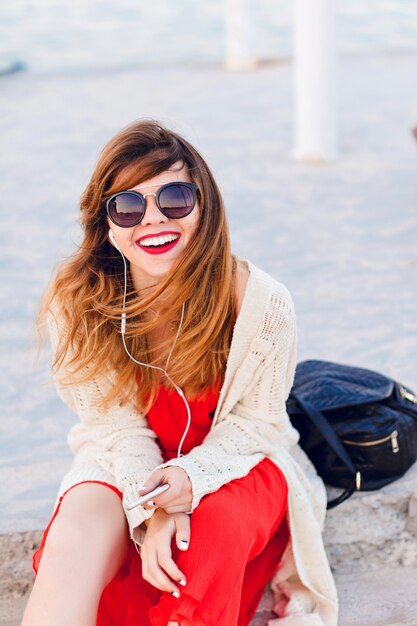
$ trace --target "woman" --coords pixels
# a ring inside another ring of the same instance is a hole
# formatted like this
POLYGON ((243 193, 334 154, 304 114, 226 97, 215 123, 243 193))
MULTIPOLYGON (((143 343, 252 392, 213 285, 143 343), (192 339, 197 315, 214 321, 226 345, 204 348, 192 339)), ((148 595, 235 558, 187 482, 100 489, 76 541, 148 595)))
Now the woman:
POLYGON ((295 375, 297 338, 293 303, 287 288, 248 262, 232 256, 222 197, 206 163, 188 141, 154 121, 138 121, 116 135, 105 147, 81 200, 81 222, 85 237, 78 251, 60 268, 44 300, 41 316, 47 317, 55 354, 54 375, 60 396, 81 417, 68 436, 75 459, 60 488, 54 514, 34 559, 36 579, 21 626, 134 626, 235 626, 249 625, 268 580, 275 591, 277 623, 283 626, 337 626, 336 592, 321 537, 326 505, 325 487, 297 443, 298 435, 289 422, 285 404, 295 375), (158 496, 145 495, 162 483, 169 486, 158 496), (135 502, 142 493, 146 496, 143 504, 135 502))

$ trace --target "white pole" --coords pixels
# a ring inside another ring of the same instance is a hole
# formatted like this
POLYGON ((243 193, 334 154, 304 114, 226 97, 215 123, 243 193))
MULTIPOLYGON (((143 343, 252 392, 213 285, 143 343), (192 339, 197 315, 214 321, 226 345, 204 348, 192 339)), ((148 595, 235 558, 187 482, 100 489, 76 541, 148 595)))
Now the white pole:
POLYGON ((335 0, 294 0, 295 6, 294 66, 295 86, 295 140, 294 157, 299 160, 318 163, 335 160, 337 153, 335 84, 336 62, 335 23, 335 0))
POLYGON ((225 0, 226 51, 225 66, 227 70, 237 71, 254 69, 257 65, 257 59, 254 53, 253 30, 251 26, 251 4, 250 0, 225 0))

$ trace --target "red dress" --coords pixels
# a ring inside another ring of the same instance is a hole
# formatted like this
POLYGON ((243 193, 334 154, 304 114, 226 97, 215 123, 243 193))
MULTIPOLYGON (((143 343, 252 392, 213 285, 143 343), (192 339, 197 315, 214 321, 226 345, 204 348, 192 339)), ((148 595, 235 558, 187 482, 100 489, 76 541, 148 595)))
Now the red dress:
MULTIPOLYGON (((288 541, 289 535, 286 516, 288 491, 285 479, 279 468, 266 457, 244 477, 225 484, 218 491, 204 496, 190 518, 191 526, 190 544, 187 551, 180 551, 172 538, 172 558, 188 579, 185 587, 179 586, 181 597, 175 598, 168 592, 162 592, 143 579, 141 572, 141 558, 132 542, 127 561, 103 591, 98 611, 97 626, 167 626, 168 621, 177 621, 182 626, 248 626, 262 597, 265 586, 278 569, 279 561, 288 541)), ((155 403, 148 414, 149 423, 158 436, 159 443, 165 461, 177 456, 177 450, 187 423, 186 410, 183 401, 176 392, 161 386, 155 403)), ((181 450, 185 454, 202 441, 210 429, 219 393, 209 389, 208 397, 189 401, 192 417, 191 424, 181 450)), ((48 531, 59 510, 59 504, 44 533, 41 545, 33 556, 33 568, 37 571, 48 531)), ((121 497, 121 493, 115 487, 107 485, 121 497)))

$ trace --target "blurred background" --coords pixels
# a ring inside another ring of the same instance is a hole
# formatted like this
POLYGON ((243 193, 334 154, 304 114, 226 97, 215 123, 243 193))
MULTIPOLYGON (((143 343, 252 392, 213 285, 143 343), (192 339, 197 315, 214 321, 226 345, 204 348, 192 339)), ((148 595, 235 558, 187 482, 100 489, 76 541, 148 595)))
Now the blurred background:
MULTIPOLYGON (((171 64, 181 62, 222 62, 225 54, 224 1, 198 2, 191 0, 156 0, 151 3, 140 0, 72 0, 15 0, 0 5, 0 21, 1 61, 5 63, 19 60, 25 64, 30 72, 64 72, 80 70, 93 70, 124 69, 144 64, 171 64)), ((393 53, 417 50, 417 3, 413 0, 339 0, 337 4, 337 35, 339 51, 346 54, 393 53)), ((255 53, 265 59, 288 59, 292 54, 293 2, 286 0, 258 0, 253 2, 252 23, 255 53)))
POLYGON ((42 529, 50 514, 57 487, 70 461, 65 435, 76 417, 61 403, 52 386, 40 386, 48 377, 49 353, 35 361, 37 340, 34 325, 39 300, 55 266, 72 252, 81 238, 77 222, 79 200, 103 144, 122 127, 140 117, 154 117, 186 136, 203 153, 221 186, 227 206, 234 250, 286 284, 294 297, 299 327, 299 359, 320 358, 376 369, 417 390, 415 359, 417 344, 417 151, 411 129, 417 122, 417 3, 413 0, 338 0, 334 19, 337 63, 331 80, 335 98, 337 155, 320 165, 294 159, 294 4, 286 0, 260 0, 250 3, 250 52, 258 62, 244 72, 225 69, 226 43, 225 4, 219 0, 204 3, 187 0, 105 0, 16 0, 0 3, 0 168, 1 202, 0 241, 1 389, 2 408, 0 532, 42 529))

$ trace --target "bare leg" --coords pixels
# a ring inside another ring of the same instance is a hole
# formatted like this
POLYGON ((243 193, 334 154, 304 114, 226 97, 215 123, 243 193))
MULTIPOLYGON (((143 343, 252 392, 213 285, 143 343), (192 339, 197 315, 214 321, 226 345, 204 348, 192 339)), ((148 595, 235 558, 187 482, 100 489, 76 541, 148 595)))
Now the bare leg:
POLYGON ((127 524, 118 495, 103 485, 91 483, 85 483, 77 486, 67 493, 62 501, 60 510, 49 531, 33 588, 27 604, 21 626, 95 626, 99 601, 104 588, 110 581, 127 558, 129 546, 129 537, 127 524))

